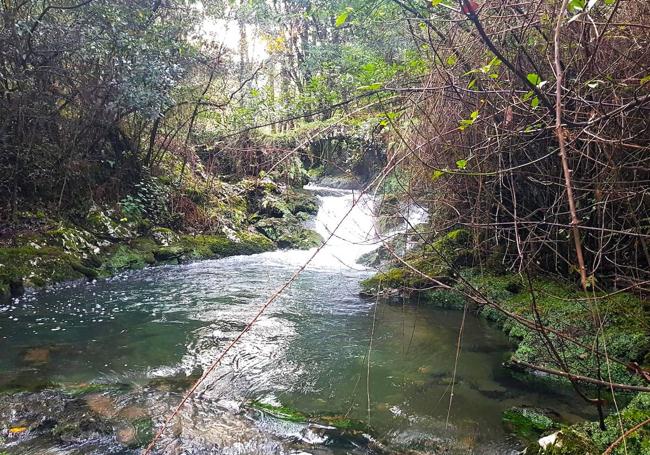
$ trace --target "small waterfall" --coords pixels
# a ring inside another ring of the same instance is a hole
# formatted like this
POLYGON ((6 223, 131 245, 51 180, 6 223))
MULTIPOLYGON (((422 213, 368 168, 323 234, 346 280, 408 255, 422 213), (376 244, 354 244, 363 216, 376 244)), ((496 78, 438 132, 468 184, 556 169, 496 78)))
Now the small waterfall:
MULTIPOLYGON (((372 196, 356 191, 309 185, 304 189, 314 192, 319 197, 319 210, 315 218, 306 225, 326 239, 336 230, 333 236, 309 265, 310 269, 348 270, 365 271, 366 267, 356 262, 361 256, 380 247, 381 243, 375 232, 374 217, 376 202, 372 196)), ((260 256, 281 266, 293 267, 304 264, 313 253, 314 249, 306 251, 302 250, 287 250, 264 253, 260 256)), ((421 207, 411 206, 406 212, 410 224, 415 225, 426 221, 428 215, 421 207)), ((405 221, 400 227, 385 235, 389 238, 407 229, 408 225, 405 221)))
POLYGON ((361 268, 356 262, 360 256, 375 249, 379 246, 377 242, 374 227, 373 213, 375 205, 372 197, 365 195, 360 196, 358 192, 347 190, 335 190, 313 186, 309 186, 305 188, 319 193, 320 205, 313 227, 326 240, 336 228, 335 234, 315 259, 313 265, 338 267, 342 265, 352 268, 361 268), (336 226, 346 217, 337 230, 336 226), (349 215, 345 217, 349 210, 349 215))

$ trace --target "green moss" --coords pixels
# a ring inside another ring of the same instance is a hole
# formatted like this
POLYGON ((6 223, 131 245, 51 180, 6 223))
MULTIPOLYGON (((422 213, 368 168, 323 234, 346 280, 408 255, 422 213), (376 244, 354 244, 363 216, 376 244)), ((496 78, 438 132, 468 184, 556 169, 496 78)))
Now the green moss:
POLYGON ((369 432, 369 428, 364 422, 357 420, 338 415, 333 416, 319 416, 316 420, 325 424, 336 428, 340 430, 353 431, 365 432, 369 432))
MULTIPOLYGON (((593 342, 593 322, 590 307, 606 317, 603 331, 609 355, 641 363, 650 350, 650 337, 646 336, 650 321, 643 301, 631 295, 622 293, 587 302, 581 292, 573 286, 545 277, 535 277, 532 282, 538 311, 545 325, 570 334, 588 346, 593 342)), ((476 270, 465 270, 464 277, 493 301, 497 302, 507 310, 525 317, 530 320, 535 319, 531 307, 531 297, 527 282, 517 275, 495 275, 476 270)), ((486 306, 481 309, 481 315, 499 324, 506 333, 518 340, 518 346, 514 357, 530 363, 542 365, 550 361, 547 352, 536 333, 505 316, 494 308, 486 306)), ((570 364, 579 365, 584 372, 596 372, 597 360, 590 350, 569 343, 564 346, 563 355, 570 364)), ((631 377, 622 365, 611 363, 610 371, 615 382, 629 382, 631 377)), ((602 297, 603 293, 595 296, 602 297)))
POLYGON ((276 406, 271 404, 265 403, 258 401, 252 401, 250 404, 251 407, 267 413, 279 419, 294 422, 308 422, 308 417, 296 410, 283 406, 276 406))
POLYGON ((142 253, 152 253, 156 251, 159 247, 159 246, 153 238, 145 237, 139 237, 139 238, 132 240, 129 244, 133 249, 142 253))
POLYGON ((259 232, 269 239, 277 243, 280 248, 286 248, 309 249, 318 246, 322 243, 323 239, 318 233, 303 226, 301 221, 292 215, 281 218, 269 218, 263 219, 256 223, 255 227, 259 232))
POLYGON ((473 254, 469 246, 469 233, 463 229, 453 230, 418 249, 404 255, 404 261, 421 273, 416 273, 409 267, 401 265, 380 273, 362 282, 362 287, 365 293, 374 295, 380 288, 388 291, 406 288, 410 290, 430 287, 431 283, 423 274, 443 282, 452 282, 450 264, 456 267, 471 264, 473 254))
POLYGON ((100 250, 97 244, 97 240, 90 232, 76 227, 62 225, 56 229, 50 230, 43 235, 43 239, 49 246, 60 247, 66 253, 76 256, 80 259, 84 259, 97 254, 100 250))
POLYGON ((306 213, 314 215, 318 212, 318 199, 314 194, 303 190, 298 190, 290 188, 281 195, 289 212, 295 215, 300 212, 306 213))
POLYGON ((280 248, 287 249, 292 248, 304 250, 320 246, 322 244, 323 240, 322 236, 313 230, 305 228, 295 230, 297 231, 278 236, 277 243, 280 248))
POLYGON ((141 249, 128 245, 121 244, 113 248, 109 256, 105 265, 106 269, 111 273, 114 273, 125 270, 134 270, 141 269, 156 262, 153 252, 141 249))
MULTIPOLYGON (((525 451, 526 455, 600 455, 601 452, 595 446, 585 435, 570 429, 564 429, 558 433, 555 442, 544 449, 536 442, 531 443, 525 451)), ((629 454, 636 453, 642 454, 645 452, 628 452, 629 454)))
POLYGON ((555 422, 541 411, 536 409, 515 407, 507 410, 503 413, 502 422, 507 431, 514 434, 523 439, 528 440, 536 440, 543 434, 557 427, 555 422))
POLYGON ((406 280, 407 274, 404 268, 392 268, 385 272, 381 272, 361 282, 361 285, 365 292, 374 294, 388 288, 398 288, 404 285, 406 280))
POLYGON ((81 267, 78 259, 57 247, 43 246, 35 243, 25 246, 0 248, 0 281, 6 289, 7 287, 15 294, 17 290, 25 286, 41 286, 50 283, 83 278, 85 274, 80 271, 81 267))
POLYGON ((128 224, 124 222, 119 222, 112 219, 98 207, 94 207, 87 215, 85 220, 85 224, 88 230, 95 235, 101 238, 115 241, 116 240, 127 240, 134 237, 134 233, 128 224))
POLYGON ((153 252, 156 261, 163 262, 178 261, 185 254, 185 250, 182 246, 175 245, 171 246, 164 246, 157 249, 153 252))
POLYGON ((228 240, 220 237, 207 235, 182 235, 178 244, 183 248, 187 256, 192 259, 201 259, 215 257, 221 243, 228 240))
POLYGON ((243 252, 237 254, 255 254, 274 250, 276 247, 272 241, 259 233, 247 231, 241 231, 237 236, 241 242, 242 250, 243 252))
POLYGON ((171 247, 181 247, 185 253, 189 258, 196 259, 214 258, 261 253, 275 249, 275 245, 267 238, 259 234, 245 231, 233 234, 229 237, 224 235, 197 235, 193 236, 189 235, 181 236, 180 243, 171 247))
POLYGON ((153 422, 151 418, 141 418, 136 420, 131 423, 135 430, 136 436, 132 446, 139 447, 145 446, 150 443, 153 438, 154 434, 154 429, 153 422))
POLYGON ((163 246, 168 246, 178 242, 180 240, 179 236, 175 232, 168 228, 162 227, 153 227, 150 231, 151 238, 154 240, 156 244, 163 246))
POLYGON ((86 278, 91 279, 97 278, 100 274, 99 270, 94 268, 85 266, 80 262, 74 261, 70 261, 71 268, 85 276, 86 278))

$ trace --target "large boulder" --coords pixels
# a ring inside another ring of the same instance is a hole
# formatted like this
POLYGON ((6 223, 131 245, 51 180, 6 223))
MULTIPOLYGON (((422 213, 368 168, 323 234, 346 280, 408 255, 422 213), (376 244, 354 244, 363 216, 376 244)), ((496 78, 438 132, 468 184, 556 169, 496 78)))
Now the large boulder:
POLYGON ((289 248, 304 249, 308 249, 319 246, 323 242, 323 238, 316 232, 303 226, 301 220, 291 215, 281 218, 266 218, 259 221, 255 224, 256 230, 277 244, 279 248, 287 249, 289 248))
POLYGON ((127 222, 119 222, 114 220, 98 207, 93 207, 86 216, 85 223, 87 228, 91 233, 100 238, 112 241, 128 240, 134 238, 136 234, 130 227, 127 222))

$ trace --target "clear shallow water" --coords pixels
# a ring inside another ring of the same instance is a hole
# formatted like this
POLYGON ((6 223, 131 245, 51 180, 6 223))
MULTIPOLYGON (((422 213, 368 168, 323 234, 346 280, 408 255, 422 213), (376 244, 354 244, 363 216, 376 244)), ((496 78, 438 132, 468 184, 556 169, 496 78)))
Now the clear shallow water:
MULTIPOLYGON (((365 240, 372 227, 369 209, 358 208, 328 248, 268 310, 205 383, 183 413, 184 428, 175 443, 188 453, 367 453, 367 449, 344 447, 300 427, 260 415, 242 416, 242 405, 254 399, 284 405, 310 415, 344 415, 370 423, 373 436, 391 449, 413 448, 432 453, 447 440, 462 453, 508 454, 516 444, 508 439, 501 426, 501 412, 511 406, 529 405, 552 408, 572 420, 575 400, 570 393, 536 390, 515 381, 501 365, 511 346, 501 332, 471 315, 467 316, 449 427, 445 423, 449 401, 449 388, 462 313, 413 303, 401 305, 379 303, 358 297, 359 281, 373 273, 354 264, 354 259, 375 246, 365 240), (367 362, 372 333, 369 369, 367 362)), ((145 384, 152 378, 170 376, 207 367, 255 314, 260 306, 312 253, 301 251, 282 251, 250 256, 147 269, 91 284, 56 288, 29 294, 13 305, 0 310, 0 384, 13 381, 65 383, 105 382, 145 384)), ((334 227, 354 197, 347 192, 321 197, 321 210, 314 226, 324 235, 334 227)), ((164 415, 178 399, 178 395, 142 396, 155 415, 164 415)), ((32 453, 44 453, 44 445, 32 453)))

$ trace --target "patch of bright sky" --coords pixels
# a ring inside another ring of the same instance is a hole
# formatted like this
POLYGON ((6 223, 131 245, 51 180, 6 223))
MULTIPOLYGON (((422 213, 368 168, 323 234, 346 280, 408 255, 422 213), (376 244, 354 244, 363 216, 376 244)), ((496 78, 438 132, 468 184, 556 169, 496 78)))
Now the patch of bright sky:
MULTIPOLYGON (((210 40, 217 43, 222 43, 235 55, 239 55, 240 47, 240 27, 238 21, 231 19, 218 19, 204 16, 203 21, 199 27, 200 33, 204 39, 210 40)), ((259 30, 253 25, 248 24, 246 27, 246 37, 248 45, 248 56, 251 62, 261 62, 267 59, 269 56, 266 43, 260 36, 259 30)), ((202 3, 199 1, 192 3, 192 7, 200 11, 204 10, 202 3)))
MULTIPOLYGON (((230 50, 236 55, 239 55, 240 29, 239 24, 235 20, 221 19, 205 18, 201 27, 201 31, 205 38, 224 44, 230 50)), ((248 56, 251 62, 261 62, 269 57, 266 48, 266 43, 260 38, 259 31, 254 25, 246 25, 246 31, 248 47, 248 56)))

